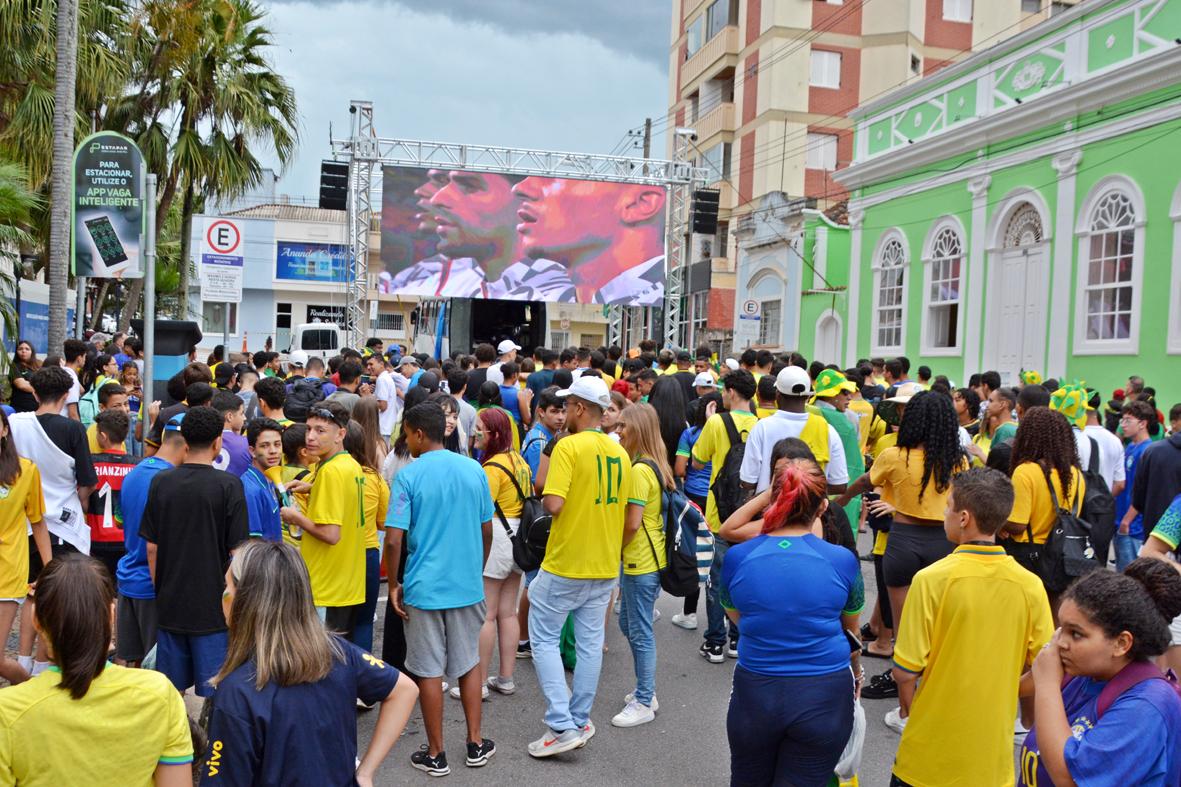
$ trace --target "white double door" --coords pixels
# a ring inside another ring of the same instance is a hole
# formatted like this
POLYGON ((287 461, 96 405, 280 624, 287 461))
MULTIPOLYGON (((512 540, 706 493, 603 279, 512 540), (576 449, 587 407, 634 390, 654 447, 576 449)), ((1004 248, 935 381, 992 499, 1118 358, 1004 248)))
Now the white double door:
POLYGON ((1000 251, 992 295, 998 307, 991 313, 998 319, 991 325, 983 326, 987 344, 992 344, 992 351, 985 356, 995 359, 996 367, 1006 384, 1016 384, 1020 370, 1036 370, 1046 375, 1047 311, 1049 283, 1049 255, 1046 246, 1019 248, 1000 251))

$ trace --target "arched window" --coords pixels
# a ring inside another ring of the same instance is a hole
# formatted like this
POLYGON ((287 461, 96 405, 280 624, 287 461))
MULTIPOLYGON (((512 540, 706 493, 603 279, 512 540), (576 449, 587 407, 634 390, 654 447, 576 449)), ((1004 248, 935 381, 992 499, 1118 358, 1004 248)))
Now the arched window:
POLYGON ((1136 216, 1132 200, 1121 191, 1113 191, 1104 195, 1096 204, 1090 215, 1087 267, 1084 272, 1083 305, 1085 312, 1086 341, 1129 340, 1132 334, 1134 287, 1134 259, 1136 251, 1136 216))
POLYGON ((960 234, 954 227, 946 226, 938 231, 931 245, 927 262, 926 315, 923 351, 955 349, 959 347, 959 312, 961 301, 963 257, 963 242, 960 234))
POLYGON ((900 237, 891 237, 881 246, 876 263, 877 295, 875 310, 875 352, 901 351, 903 340, 906 253, 900 237))
POLYGON ((1040 214, 1036 207, 1029 202, 1025 202, 1014 213, 1009 220, 1005 232, 1005 248, 1017 248, 1041 243, 1044 238, 1044 234, 1040 214))

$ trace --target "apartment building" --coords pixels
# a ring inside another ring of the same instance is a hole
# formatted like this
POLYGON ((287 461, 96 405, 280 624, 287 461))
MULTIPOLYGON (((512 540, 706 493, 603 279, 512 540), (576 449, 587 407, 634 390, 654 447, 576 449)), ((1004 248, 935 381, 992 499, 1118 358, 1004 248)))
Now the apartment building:
POLYGON ((766 195, 777 193, 786 197, 775 204, 792 204, 801 197, 814 199, 820 211, 838 205, 848 194, 831 175, 854 159, 852 125, 847 116, 855 108, 1029 28, 1077 3, 1046 0, 674 0, 670 50, 669 110, 665 125, 695 128, 697 160, 717 178, 711 186, 721 190, 719 232, 713 237, 695 236, 689 261, 695 264, 684 301, 681 345, 711 344, 728 348, 732 337, 735 291, 749 286, 738 281, 737 250, 731 239, 731 222, 754 211, 766 195))

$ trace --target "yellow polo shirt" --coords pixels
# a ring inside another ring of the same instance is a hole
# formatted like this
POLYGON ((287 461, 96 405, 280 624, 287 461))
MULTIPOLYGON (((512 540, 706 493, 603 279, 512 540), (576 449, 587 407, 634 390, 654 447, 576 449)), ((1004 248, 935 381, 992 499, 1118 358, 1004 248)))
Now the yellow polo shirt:
POLYGON ((932 787, 954 783, 1005 786, 1015 782, 1012 735, 1020 676, 1055 630, 1042 580, 1020 566, 997 545, 960 545, 947 557, 918 572, 908 591, 894 652, 894 665, 921 676, 892 771, 900 779, 916 787, 932 787))
POLYGON ((365 597, 365 477, 360 465, 348 453, 340 452, 319 463, 309 496, 307 515, 317 525, 339 525, 340 539, 336 544, 330 544, 306 533, 300 540, 300 549, 308 568, 315 606, 340 607, 364 603, 365 597))

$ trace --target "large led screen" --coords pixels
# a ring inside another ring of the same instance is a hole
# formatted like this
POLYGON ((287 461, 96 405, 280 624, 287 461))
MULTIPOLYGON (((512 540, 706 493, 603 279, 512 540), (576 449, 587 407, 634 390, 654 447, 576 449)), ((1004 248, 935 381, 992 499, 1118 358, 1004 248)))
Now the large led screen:
POLYGON ((407 295, 648 306, 661 304, 664 296, 666 188, 657 186, 456 170, 389 167, 384 168, 381 231, 381 271, 378 278, 379 292, 407 295))

